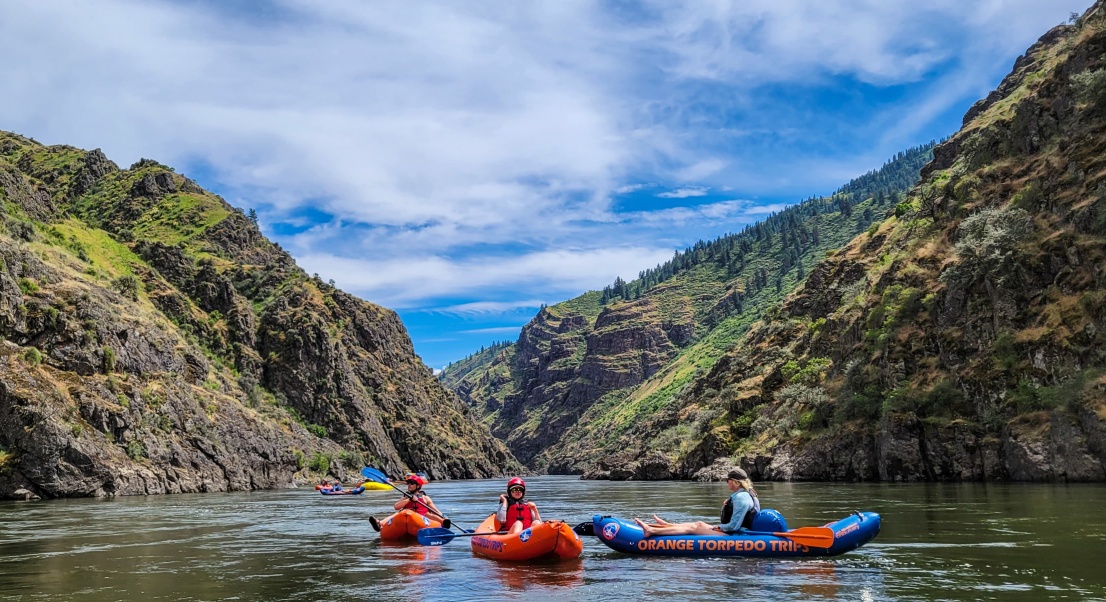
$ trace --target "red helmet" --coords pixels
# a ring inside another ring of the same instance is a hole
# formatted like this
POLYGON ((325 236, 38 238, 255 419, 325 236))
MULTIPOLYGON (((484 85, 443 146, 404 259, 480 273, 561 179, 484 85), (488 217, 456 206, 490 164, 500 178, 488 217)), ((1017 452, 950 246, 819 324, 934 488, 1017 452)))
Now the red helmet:
POLYGON ((413 482, 421 488, 422 486, 427 484, 429 482, 422 477, 416 474, 409 474, 405 477, 405 481, 409 482, 413 482))
POLYGON ((526 485, 524 480, 518 477, 514 477, 508 481, 507 486, 508 494, 512 488, 517 487, 521 487, 525 493, 526 485))

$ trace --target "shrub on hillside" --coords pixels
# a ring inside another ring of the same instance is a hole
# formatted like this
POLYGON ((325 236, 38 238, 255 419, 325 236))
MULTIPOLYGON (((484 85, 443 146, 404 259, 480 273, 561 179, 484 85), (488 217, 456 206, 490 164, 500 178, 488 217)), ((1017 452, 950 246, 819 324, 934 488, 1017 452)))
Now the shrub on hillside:
POLYGON ((957 241, 954 248, 959 260, 940 275, 941 280, 948 283, 966 285, 982 280, 994 286, 1015 285, 1023 255, 1018 246, 1028 237, 1032 227, 1029 214, 1024 209, 1012 208, 983 210, 965 219, 958 228, 957 241))
POLYGON ((1086 70, 1071 76, 1071 84, 1076 100, 1095 108, 1101 108, 1106 105, 1106 69, 1086 70))
POLYGON ((128 274, 115 279, 112 283, 113 288, 123 296, 133 301, 137 300, 141 288, 141 284, 135 276, 128 274))

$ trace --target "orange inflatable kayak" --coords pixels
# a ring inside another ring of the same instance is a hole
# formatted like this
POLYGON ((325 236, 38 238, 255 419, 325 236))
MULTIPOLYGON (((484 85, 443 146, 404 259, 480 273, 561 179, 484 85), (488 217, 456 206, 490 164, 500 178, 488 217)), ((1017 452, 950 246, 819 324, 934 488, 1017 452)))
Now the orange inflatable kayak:
POLYGON ((408 538, 415 539, 419 529, 428 528, 438 528, 442 526, 442 522, 432 515, 421 515, 411 509, 404 509, 399 511, 380 522, 380 536, 382 540, 396 540, 408 538))
POLYGON ((519 561, 543 558, 569 559, 578 557, 582 552, 583 544, 580 538, 569 525, 561 521, 547 521, 514 534, 498 534, 500 526, 494 514, 487 518, 474 532, 478 534, 470 538, 473 552, 479 555, 499 560, 519 561))

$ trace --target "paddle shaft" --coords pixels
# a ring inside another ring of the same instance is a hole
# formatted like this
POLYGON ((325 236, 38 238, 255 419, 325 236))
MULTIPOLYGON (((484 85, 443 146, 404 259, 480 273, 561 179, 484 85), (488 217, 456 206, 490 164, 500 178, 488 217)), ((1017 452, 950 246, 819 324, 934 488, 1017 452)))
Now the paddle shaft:
POLYGON ((504 535, 509 534, 509 531, 494 531, 496 532, 464 533, 454 533, 449 536, 450 539, 460 537, 467 537, 489 535, 504 535))
MULTIPOLYGON (((805 527, 786 532, 745 532, 751 535, 769 535, 786 538, 808 547, 831 548, 834 542, 834 536, 832 530, 826 527, 805 527)), ((593 523, 586 522, 578 525, 572 529, 578 534, 596 536, 593 527, 593 523)))

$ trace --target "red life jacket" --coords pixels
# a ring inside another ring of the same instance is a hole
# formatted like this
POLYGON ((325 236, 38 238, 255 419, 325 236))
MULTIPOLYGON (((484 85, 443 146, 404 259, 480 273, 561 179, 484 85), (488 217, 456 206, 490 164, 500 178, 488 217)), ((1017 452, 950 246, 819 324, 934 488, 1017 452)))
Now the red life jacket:
POLYGON ((533 520, 531 508, 525 503, 520 502, 510 504, 507 509, 506 514, 506 520, 502 528, 504 530, 509 530, 516 521, 521 521, 524 529, 530 528, 533 520))
MULTIPOLYGON (((414 510, 421 515, 428 515, 429 510, 425 504, 421 503, 417 503, 411 498, 404 507, 404 509, 414 510)), ((421 494, 417 498, 423 497, 421 494)))

